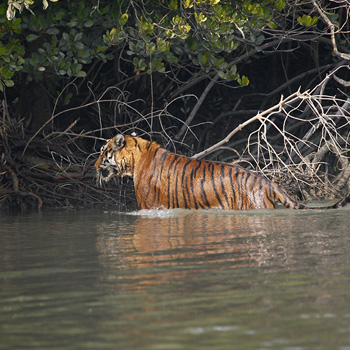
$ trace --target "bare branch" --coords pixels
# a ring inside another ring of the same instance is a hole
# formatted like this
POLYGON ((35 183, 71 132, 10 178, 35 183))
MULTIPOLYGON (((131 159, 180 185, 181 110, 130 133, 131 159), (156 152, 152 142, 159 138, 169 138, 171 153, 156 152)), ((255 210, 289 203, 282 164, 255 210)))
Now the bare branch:
POLYGON ((258 113, 257 115, 251 118, 245 122, 241 124, 232 131, 222 140, 210 147, 203 151, 192 156, 192 158, 201 158, 214 151, 218 148, 229 142, 232 137, 238 132, 242 130, 243 128, 257 120, 262 120, 264 116, 270 114, 274 111, 277 110, 279 111, 283 105, 287 103, 287 102, 292 103, 295 98, 300 96, 300 92, 298 91, 285 99, 284 100, 282 95, 281 100, 277 105, 276 105, 270 108, 263 112, 258 113))

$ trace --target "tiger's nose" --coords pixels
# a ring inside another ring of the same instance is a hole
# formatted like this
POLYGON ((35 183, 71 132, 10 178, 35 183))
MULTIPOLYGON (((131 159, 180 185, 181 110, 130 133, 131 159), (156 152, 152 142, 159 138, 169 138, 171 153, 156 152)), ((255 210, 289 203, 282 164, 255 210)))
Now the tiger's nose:
POLYGON ((101 172, 102 172, 102 176, 104 177, 108 177, 109 173, 109 172, 108 168, 103 168, 101 172))

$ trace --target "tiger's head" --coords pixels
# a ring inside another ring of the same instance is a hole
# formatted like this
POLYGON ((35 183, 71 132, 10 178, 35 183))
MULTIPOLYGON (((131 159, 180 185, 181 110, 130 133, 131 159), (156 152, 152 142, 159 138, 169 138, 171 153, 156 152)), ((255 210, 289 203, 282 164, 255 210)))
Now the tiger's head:
POLYGON ((97 175, 97 184, 101 186, 103 182, 109 182, 114 175, 122 177, 127 176, 133 177, 134 161, 133 153, 129 146, 130 140, 134 138, 133 137, 125 135, 119 134, 107 141, 100 149, 100 154, 95 164, 97 175))

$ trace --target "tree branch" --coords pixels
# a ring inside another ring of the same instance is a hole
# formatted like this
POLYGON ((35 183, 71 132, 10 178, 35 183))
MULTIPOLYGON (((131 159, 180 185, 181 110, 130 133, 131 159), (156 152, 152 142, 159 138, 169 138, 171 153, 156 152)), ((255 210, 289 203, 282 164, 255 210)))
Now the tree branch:
POLYGON ((261 120, 266 115, 272 112, 277 109, 280 110, 285 103, 289 102, 293 102, 294 99, 298 99, 302 95, 299 90, 298 91, 289 96, 284 100, 282 95, 280 102, 276 105, 264 111, 259 113, 255 116, 243 123, 238 126, 232 131, 222 140, 210 147, 203 151, 192 156, 195 159, 203 157, 212 152, 226 143, 238 132, 248 125, 257 120, 261 120))
POLYGON ((330 31, 332 45, 334 54, 343 59, 350 60, 350 54, 339 52, 335 38, 335 27, 334 25, 329 19, 319 5, 317 0, 312 0, 312 2, 315 7, 325 23, 328 27, 330 31))

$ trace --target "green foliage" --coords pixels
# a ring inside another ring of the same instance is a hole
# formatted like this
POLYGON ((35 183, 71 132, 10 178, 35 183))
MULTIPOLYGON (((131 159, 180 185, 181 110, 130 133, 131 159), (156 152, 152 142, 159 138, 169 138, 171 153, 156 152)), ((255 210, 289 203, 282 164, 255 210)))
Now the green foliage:
MULTIPOLYGON (((242 45, 237 39, 243 32, 250 33, 251 42, 261 43, 265 38, 261 35, 253 35, 268 23, 273 23, 273 12, 281 11, 286 3, 281 0, 268 0, 257 3, 249 1, 243 1, 240 8, 229 3, 224 3, 217 0, 206 0, 196 1, 188 0, 182 1, 183 9, 179 8, 179 1, 173 0, 169 2, 169 13, 165 13, 162 5, 157 6, 151 1, 152 9, 145 6, 145 13, 151 13, 151 9, 155 15, 147 19, 140 15, 140 20, 136 24, 138 30, 134 30, 133 26, 124 29, 123 33, 129 45, 127 52, 128 56, 137 56, 132 62, 136 71, 145 69, 149 73, 167 71, 166 67, 170 67, 175 64, 190 67, 196 70, 203 70, 206 74, 213 70, 219 73, 221 78, 227 80, 235 80, 243 86, 249 83, 248 77, 241 79, 239 74, 227 68, 235 55, 235 51, 242 45)), ((119 36, 114 43, 118 44, 119 36)))
MULTIPOLYGON (((126 69, 130 63, 135 71, 145 71, 149 74, 156 72, 161 73, 185 67, 193 72, 200 70, 207 74, 212 71, 216 71, 222 79, 236 81, 244 87, 249 83, 249 79, 239 74, 236 66, 231 67, 230 63, 241 43, 236 37, 241 37, 242 33, 249 37, 252 45, 258 45, 264 40, 264 36, 258 33, 264 26, 275 27, 273 14, 282 10, 286 1, 280 0, 248 1, 244 0, 235 5, 217 0, 184 0, 181 7, 179 0, 170 0, 167 6, 157 1, 140 2, 136 4, 118 0, 113 2, 107 1, 91 2, 86 0, 69 2, 52 0, 49 7, 49 1, 20 0, 12 1, 7 4, 0 5, 0 82, 0 88, 14 86, 17 72, 25 73, 27 79, 43 80, 50 78, 50 85, 59 84, 61 78, 72 77, 86 77, 88 66, 97 61, 108 62, 115 57, 113 53, 122 59, 124 66, 117 69, 126 69)), ((307 23, 306 19, 300 23, 307 23)))
MULTIPOLYGON (((112 59, 113 55, 109 51, 109 46, 104 41, 103 35, 112 21, 112 17, 109 13, 106 26, 101 25, 101 19, 110 11, 108 6, 98 11, 86 2, 75 2, 63 5, 53 3, 48 8, 48 3, 44 0, 42 8, 38 7, 28 8, 35 2, 26 0, 13 2, 8 6, 7 13, 11 19, 18 9, 20 13, 26 7, 30 12, 23 11, 20 17, 9 20, 5 17, 6 5, 0 5, 0 36, 1 40, 0 47, 0 89, 3 90, 5 86, 9 87, 14 86, 16 73, 20 72, 25 73, 28 80, 34 79, 39 80, 50 78, 51 89, 60 82, 60 77, 85 77, 87 72, 83 69, 96 60, 105 62, 112 59)), ((121 23, 126 23, 128 17, 124 15, 119 18, 121 23)), ((111 31, 114 35, 110 40, 116 40, 115 32, 111 31)))
POLYGON ((5 7, 0 7, 0 77, 0 91, 3 91, 5 86, 10 87, 14 86, 14 82, 12 79, 16 72, 20 71, 23 67, 24 61, 24 57, 25 49, 18 38, 21 33, 21 19, 19 18, 15 19, 11 22, 7 20, 5 15, 6 11, 5 7), (9 36, 8 33, 13 33, 13 35, 9 36))
POLYGON ((303 16, 297 18, 298 23, 306 27, 312 27, 316 25, 318 20, 318 18, 317 16, 313 16, 313 17, 303 14, 303 16))

